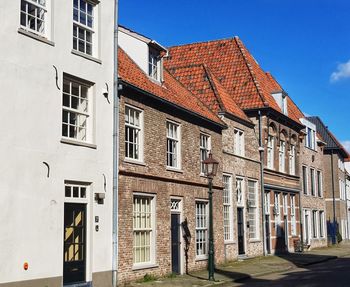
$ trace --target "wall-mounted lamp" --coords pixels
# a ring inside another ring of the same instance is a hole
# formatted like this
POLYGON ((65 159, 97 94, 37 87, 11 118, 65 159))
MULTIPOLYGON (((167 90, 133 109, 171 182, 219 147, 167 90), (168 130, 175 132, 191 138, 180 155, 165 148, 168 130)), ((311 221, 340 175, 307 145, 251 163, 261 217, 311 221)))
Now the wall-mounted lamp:
POLYGON ((96 200, 98 204, 103 204, 104 202, 105 197, 105 193, 95 193, 95 200, 96 200))

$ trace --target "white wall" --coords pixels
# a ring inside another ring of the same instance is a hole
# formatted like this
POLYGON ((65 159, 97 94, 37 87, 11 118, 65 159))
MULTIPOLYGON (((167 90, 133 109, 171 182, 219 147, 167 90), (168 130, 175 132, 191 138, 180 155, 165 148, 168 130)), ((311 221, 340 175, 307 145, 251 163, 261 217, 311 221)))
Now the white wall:
POLYGON ((63 272, 63 245, 64 181, 69 180, 92 182, 92 191, 89 195, 91 216, 100 216, 100 232, 94 232, 94 222, 91 226, 91 272, 111 270, 112 236, 112 143, 113 105, 112 101, 113 73, 113 0, 103 0, 99 5, 99 58, 102 64, 72 54, 72 1, 53 0, 52 46, 19 33, 20 1, 0 1, 0 93, 1 97, 0 118, 0 160, 0 188, 1 192, 0 211, 0 224, 2 228, 0 235, 0 283, 24 280, 62 276, 63 272), (59 85, 62 86, 62 76, 64 72, 95 83, 94 94, 94 103, 95 139, 96 149, 61 143, 62 94, 56 87, 53 65, 57 66, 59 73, 59 85), (97 205, 94 200, 93 192, 103 192, 103 173, 107 179, 106 199, 104 205, 97 205), (110 88, 109 105, 101 93, 107 82, 110 88), (50 177, 46 178, 47 170, 42 161, 49 163, 51 170, 50 177), (23 262, 29 262, 29 269, 24 271, 23 262))
POLYGON ((148 44, 124 32, 119 30, 118 37, 118 44, 133 60, 147 75, 148 73, 148 61, 149 49, 148 44))

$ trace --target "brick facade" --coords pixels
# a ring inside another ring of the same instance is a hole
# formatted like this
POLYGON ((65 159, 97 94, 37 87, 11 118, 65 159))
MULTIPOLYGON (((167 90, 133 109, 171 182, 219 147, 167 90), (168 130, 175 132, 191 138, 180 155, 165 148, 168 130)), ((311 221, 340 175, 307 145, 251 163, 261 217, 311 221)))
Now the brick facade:
POLYGON ((244 197, 245 199, 242 206, 244 215, 244 255, 249 257, 260 256, 263 254, 263 229, 261 228, 262 222, 261 195, 261 180, 259 153, 258 149, 259 147, 258 139, 252 125, 243 124, 225 117, 224 120, 228 127, 227 129, 223 131, 223 172, 228 175, 231 176, 233 188, 233 241, 225 241, 225 257, 227 261, 237 259, 239 254, 238 247, 239 242, 238 241, 237 191, 235 189, 237 177, 242 178, 244 185, 244 197), (249 209, 247 205, 248 193, 248 180, 256 181, 257 189, 257 212, 256 214, 258 223, 257 238, 249 239, 248 214, 249 209), (234 151, 234 143, 235 137, 233 132, 238 129, 244 133, 244 142, 249 144, 244 144, 244 156, 237 155, 234 151))
POLYGON ((327 192, 327 186, 325 185, 324 158, 323 152, 324 150, 324 144, 320 144, 320 142, 316 145, 316 149, 314 150, 305 146, 306 137, 304 140, 301 146, 301 165, 300 170, 303 171, 302 167, 306 167, 307 177, 306 184, 301 173, 301 180, 302 186, 307 186, 306 190, 303 189, 301 193, 302 219, 303 229, 303 240, 306 242, 310 249, 320 247, 327 246, 326 209, 326 205, 325 196, 327 192), (312 212, 316 212, 316 224, 317 228, 315 236, 312 234, 313 224, 312 212), (312 192, 311 169, 315 171, 314 178, 314 192, 312 192), (310 214, 311 218, 309 220, 309 224, 305 222, 305 212, 310 214), (324 213, 324 219, 320 219, 320 212, 324 213), (318 173, 321 174, 320 183, 318 177, 318 173), (323 232, 321 232, 320 228, 323 228, 323 232), (322 223, 323 227, 319 227, 322 223), (307 226, 310 229, 307 231, 307 226))
MULTIPOLYGON (((156 101, 139 96, 134 92, 124 91, 120 101, 120 153, 119 198, 119 253, 119 282, 122 283, 140 278, 147 274, 152 274, 158 276, 163 276, 172 272, 171 243, 171 213, 170 208, 171 196, 180 199, 182 204, 181 221, 187 220, 191 238, 188 253, 188 271, 205 268, 208 260, 196 260, 196 207, 196 200, 208 201, 208 183, 206 178, 200 175, 200 132, 211 136, 211 148, 214 158, 220 162, 218 173, 213 182, 214 188, 214 223, 215 255, 216 263, 222 263, 224 259, 222 204, 222 141, 220 128, 199 121, 194 117, 160 104, 156 101), (151 265, 141 268, 135 268, 133 261, 133 197, 135 193, 149 195, 155 197, 155 240, 154 244, 155 260, 151 265), (142 163, 135 163, 125 159, 125 144, 124 115, 126 103, 141 110, 143 114, 143 123, 144 159, 142 163), (181 129, 181 169, 177 171, 166 169, 166 120, 171 120, 178 123, 181 129)), ((181 273, 186 272, 185 253, 181 251, 181 273)), ((186 243, 181 238, 181 250, 186 243)))

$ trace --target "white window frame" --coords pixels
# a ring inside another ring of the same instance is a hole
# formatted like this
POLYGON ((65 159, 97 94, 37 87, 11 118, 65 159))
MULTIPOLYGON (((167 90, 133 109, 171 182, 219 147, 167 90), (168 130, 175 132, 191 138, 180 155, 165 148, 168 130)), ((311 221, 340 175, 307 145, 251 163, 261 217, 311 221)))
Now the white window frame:
POLYGON ((316 186, 316 178, 315 173, 316 175, 315 169, 310 167, 310 182, 311 186, 310 184, 311 189, 310 190, 310 194, 313 196, 317 196, 316 191, 317 193, 316 186))
POLYGON ((167 156, 166 163, 168 169, 173 169, 180 170, 181 168, 181 126, 180 124, 170 120, 166 120, 166 137, 167 141, 166 144, 167 148, 166 152, 167 156), (169 144, 174 142, 175 146, 175 152, 171 152, 169 149, 169 144), (174 159, 171 163, 171 154, 175 155, 175 161, 174 159), (174 136, 174 131, 175 129, 176 136, 174 136), (169 131, 171 127, 172 131, 169 131), (170 163, 171 165, 168 164, 170 163))
POLYGON ((125 159, 129 161, 143 162, 143 150, 144 146, 143 141, 144 141, 143 130, 143 118, 144 112, 140 109, 130 105, 126 103, 124 113, 125 117, 124 122, 125 127, 124 131, 125 133, 124 137, 125 159), (136 152, 134 152, 135 156, 130 156, 130 151, 129 149, 131 143, 138 152, 138 156, 136 156, 136 152), (134 141, 130 141, 129 135, 127 131, 132 130, 133 132, 134 141), (138 114, 138 124, 135 123, 135 119, 132 121, 130 121, 132 115, 135 116, 138 114), (127 118, 129 118, 129 122, 127 122, 127 118))
POLYGON ((248 179, 248 198, 249 203, 248 210, 249 231, 249 239, 252 240, 257 240, 261 237, 259 235, 260 233, 259 225, 259 221, 258 204, 259 206, 258 199, 258 182, 255 180, 248 179), (255 231, 251 231, 252 222, 254 222, 253 225, 255 225, 255 231), (253 193, 254 199, 254 204, 251 199, 253 193), (253 183, 253 189, 249 184, 251 183, 253 183))
POLYGON ((281 224, 281 220, 280 203, 280 194, 279 192, 275 192, 274 195, 274 209, 275 217, 276 235, 277 237, 281 237, 282 235, 282 229, 280 225, 281 224))
POLYGON ((153 48, 149 47, 148 62, 148 73, 149 77, 155 80, 160 81, 161 79, 161 66, 162 62, 160 56, 160 52, 153 48))
POLYGON ((267 168, 272 169, 274 169, 274 153, 275 147, 274 149, 275 140, 274 136, 270 135, 268 136, 267 149, 267 168))
POLYGON ((291 234, 292 236, 296 236, 297 232, 296 231, 296 210, 295 199, 295 195, 290 195, 290 200, 291 202, 290 206, 291 212, 290 210, 291 216, 291 234))
POLYGON ((288 194, 284 194, 282 195, 283 197, 283 213, 284 215, 288 215, 288 194))
POLYGON ((284 173, 285 171, 286 154, 286 142, 282 140, 280 140, 279 153, 279 171, 284 173))
POLYGON ((21 0, 20 9, 20 27, 25 30, 46 38, 49 39, 51 35, 51 0, 21 0), (35 16, 32 17, 35 19, 35 27, 34 29, 30 27, 29 20, 30 14, 28 10, 28 5, 32 5, 36 7, 35 16), (38 30, 38 21, 42 21, 43 23, 43 30, 38 30), (40 15, 38 15, 37 9, 42 10, 44 14, 42 19, 39 19, 40 15), (22 16, 26 17, 25 18, 25 24, 22 23, 22 16), (22 2, 25 6, 25 11, 22 10, 22 2), (40 2, 44 2, 44 4, 40 4, 40 2))
POLYGON ((207 159, 209 154, 211 150, 211 139, 210 135, 204 133, 200 133, 200 174, 203 175, 204 175, 205 171, 205 167, 203 163, 203 161, 207 159))
POLYGON ((234 131, 234 154, 238 155, 243 157, 245 154, 245 148, 244 131, 243 131, 239 129, 235 128, 234 131))
POLYGON ((133 268, 137 268, 135 269, 146 267, 155 264, 156 258, 156 213, 155 215, 156 209, 156 195, 154 195, 143 193, 133 193, 133 212, 132 216, 133 226, 132 232, 133 236, 133 268), (135 198, 146 199, 150 201, 149 208, 150 206, 150 219, 151 227, 143 227, 135 228, 135 198), (149 254, 149 259, 151 260, 145 261, 135 262, 135 248, 141 248, 142 246, 135 245, 135 232, 150 232, 149 240, 150 238, 149 249, 150 249, 149 254))
POLYGON ((289 160, 289 172, 291 175, 295 175, 296 173, 296 159, 295 155, 296 149, 295 145, 290 145, 289 160))
POLYGON ((245 181, 243 177, 237 176, 236 177, 235 185, 236 197, 237 195, 236 202, 238 207, 244 207, 245 193, 245 181))
POLYGON ((313 129, 309 127, 306 127, 306 135, 305 146, 313 150, 317 149, 316 148, 316 131, 313 129))
POLYGON ((317 218, 318 212, 317 210, 312 210, 312 216, 311 221, 312 227, 311 225, 312 238, 314 239, 318 238, 318 222, 317 218))
POLYGON ((317 177, 317 196, 319 197, 323 197, 323 178, 322 171, 318 170, 316 171, 317 177))
POLYGON ((208 258, 209 242, 209 206, 208 201, 204 200, 196 200, 195 203, 195 248, 196 260, 201 260, 206 259, 208 258), (203 205, 205 209, 205 213, 198 213, 199 208, 198 205, 201 205, 201 209, 203 212, 203 205), (204 242, 205 245, 204 248, 198 249, 198 244, 202 244, 204 242), (199 232, 200 233, 204 236, 205 240, 203 242, 203 238, 198 238, 198 237, 199 232))
POLYGON ((73 23, 73 50, 77 51, 77 52, 85 54, 89 56, 97 56, 97 30, 98 25, 97 16, 98 15, 97 10, 98 3, 94 1, 83 0, 86 4, 86 11, 82 10, 80 5, 82 0, 73 0, 73 13, 72 17, 73 23), (92 8, 92 12, 89 15, 88 8, 90 4, 92 8), (82 51, 80 48, 80 42, 84 44, 84 48, 82 51), (82 31, 84 36, 82 39, 78 36, 81 35, 80 31, 82 31), (86 24, 84 24, 81 16, 85 17, 86 24), (91 28, 88 22, 88 18, 91 18, 91 28), (92 41, 87 41, 89 33, 92 41), (88 50, 88 45, 92 46, 90 52, 88 50), (78 6, 75 8, 75 1, 77 1, 78 6), (77 19, 75 19, 76 12, 77 10, 77 19))
POLYGON ((63 75, 62 106, 62 117, 61 128, 62 126, 61 134, 63 139, 72 140, 78 142, 91 143, 93 140, 93 92, 93 84, 87 82, 83 80, 77 79, 68 75, 63 75), (78 94, 73 94, 73 86, 78 86, 78 94), (72 107, 73 103, 73 99, 77 104, 77 108, 72 107), (85 89, 86 93, 87 94, 83 97, 82 89, 85 89), (82 103, 83 98, 85 103, 86 109, 82 103), (69 87, 69 91, 66 90, 67 83, 69 87), (68 97, 68 107, 66 100, 68 97), (64 131, 67 127, 67 132, 64 131), (72 124, 72 117, 74 122, 72 124), (84 134, 84 129, 85 131, 85 137, 84 134), (72 128, 73 130, 69 129, 72 128), (71 131, 73 134, 72 136, 71 131))
POLYGON ((271 211, 270 212, 271 208, 271 199, 270 201, 271 192, 269 191, 267 192, 265 192, 264 195, 265 196, 264 199, 264 207, 265 215, 270 215, 271 211))
POLYGON ((302 168, 302 172, 303 188, 303 193, 304 195, 308 195, 309 194, 308 181, 308 170, 307 166, 304 166, 303 164, 302 168))
POLYGON ((223 174, 223 188, 224 186, 223 195, 223 209, 224 231, 224 240, 226 243, 229 242, 233 242, 233 206, 232 197, 233 193, 232 190, 232 176, 227 174, 223 174))
POLYGON ((325 217, 324 212, 325 211, 321 210, 319 212, 319 237, 321 238, 325 238, 325 217))

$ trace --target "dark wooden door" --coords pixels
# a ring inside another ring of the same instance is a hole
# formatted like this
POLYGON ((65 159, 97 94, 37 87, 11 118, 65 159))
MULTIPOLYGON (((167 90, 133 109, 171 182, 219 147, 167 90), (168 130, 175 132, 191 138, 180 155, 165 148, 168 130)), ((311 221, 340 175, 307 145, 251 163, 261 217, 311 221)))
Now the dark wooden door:
POLYGON ((245 254, 245 245, 244 240, 245 242, 244 235, 244 215, 243 208, 238 208, 237 211, 237 219, 238 229, 237 227, 238 233, 238 250, 240 255, 243 254, 245 254))
POLYGON ((74 283, 85 282, 86 278, 86 204, 69 203, 65 203, 64 208, 64 250, 63 283, 66 284, 74 283))
POLYGON ((178 274, 180 274, 180 223, 180 214, 171 214, 171 242, 172 262, 172 272, 178 274))

